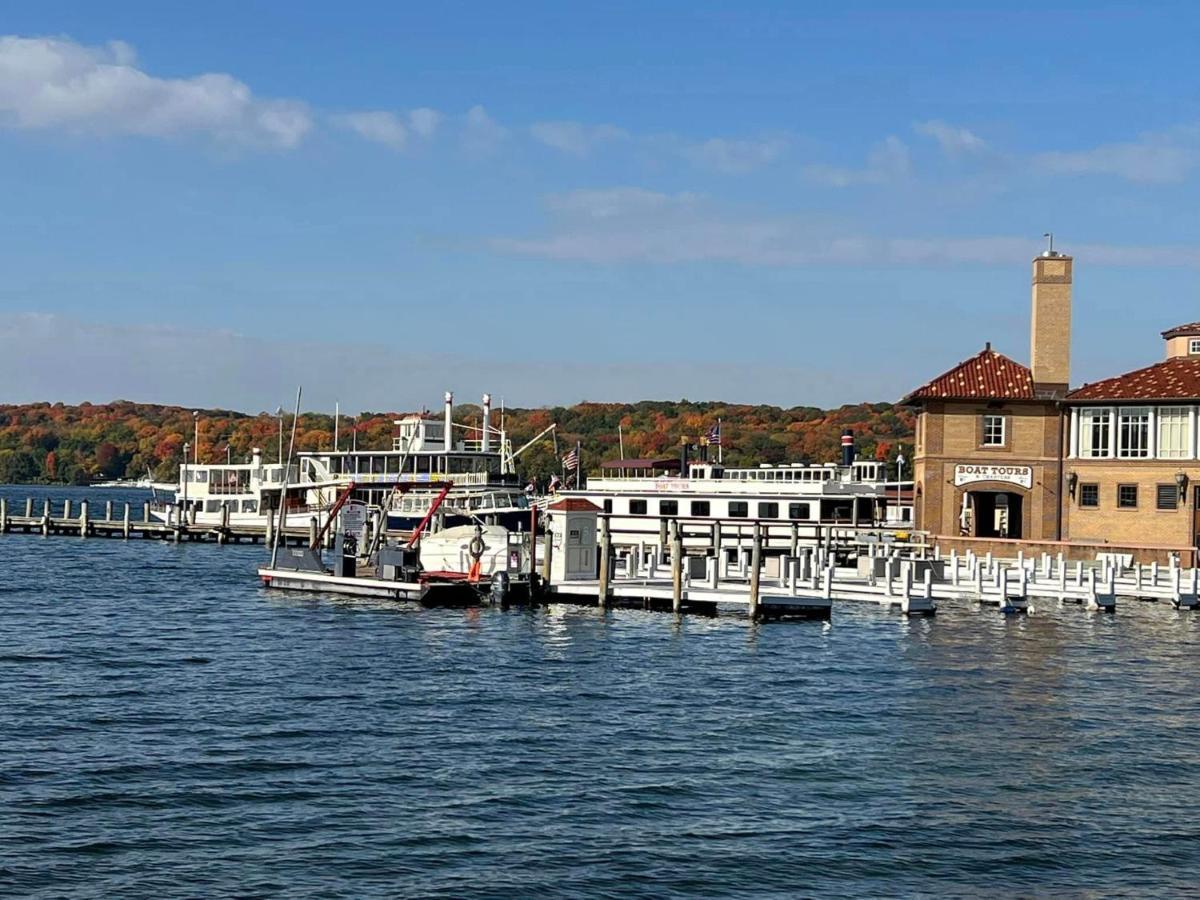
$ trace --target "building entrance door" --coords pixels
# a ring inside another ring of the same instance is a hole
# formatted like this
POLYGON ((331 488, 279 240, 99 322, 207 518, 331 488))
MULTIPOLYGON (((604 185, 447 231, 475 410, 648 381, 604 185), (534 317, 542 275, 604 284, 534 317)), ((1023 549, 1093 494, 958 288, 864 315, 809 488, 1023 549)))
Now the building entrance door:
POLYGON ((990 491, 975 491, 971 493, 975 527, 975 536, 985 538, 1022 538, 1022 515, 1023 496, 1015 493, 990 491))

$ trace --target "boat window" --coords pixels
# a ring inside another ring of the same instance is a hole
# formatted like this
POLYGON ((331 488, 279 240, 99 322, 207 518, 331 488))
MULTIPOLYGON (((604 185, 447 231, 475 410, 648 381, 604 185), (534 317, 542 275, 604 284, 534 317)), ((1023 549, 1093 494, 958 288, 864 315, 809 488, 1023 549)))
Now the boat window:
POLYGON ((693 516, 710 516, 710 505, 709 501, 692 501, 690 505, 690 514, 693 516))
POLYGON ((732 517, 748 517, 748 503, 743 501, 731 501, 729 504, 729 515, 732 517))
POLYGON ((611 514, 613 510, 613 502, 611 498, 603 500, 603 512, 611 514))
POLYGON ((659 503, 659 516, 673 516, 678 514, 678 501, 674 500, 661 500, 659 503))
POLYGON ((221 500, 207 500, 203 511, 210 512, 215 512, 219 511, 221 504, 221 500))
POLYGON ((242 501, 241 511, 244 513, 257 513, 257 500, 252 499, 242 501))
POLYGON ((777 518, 779 511, 779 504, 776 502, 759 502, 757 508, 757 512, 758 518, 777 518))
POLYGON ((629 511, 631 515, 645 515, 647 512, 647 500, 630 500, 629 507, 629 511))
POLYGON ((810 516, 810 503, 790 503, 788 508, 789 510, 789 518, 798 520, 801 519, 808 519, 810 516))

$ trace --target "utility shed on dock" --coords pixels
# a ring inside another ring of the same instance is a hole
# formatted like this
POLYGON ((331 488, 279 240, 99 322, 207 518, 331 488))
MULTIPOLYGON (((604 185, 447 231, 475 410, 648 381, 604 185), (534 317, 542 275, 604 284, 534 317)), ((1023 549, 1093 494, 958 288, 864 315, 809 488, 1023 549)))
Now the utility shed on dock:
POLYGON ((589 501, 579 498, 565 498, 546 507, 550 517, 549 529, 552 537, 552 548, 550 575, 552 583, 562 583, 566 581, 595 579, 596 575, 597 531, 597 519, 602 509, 589 501))

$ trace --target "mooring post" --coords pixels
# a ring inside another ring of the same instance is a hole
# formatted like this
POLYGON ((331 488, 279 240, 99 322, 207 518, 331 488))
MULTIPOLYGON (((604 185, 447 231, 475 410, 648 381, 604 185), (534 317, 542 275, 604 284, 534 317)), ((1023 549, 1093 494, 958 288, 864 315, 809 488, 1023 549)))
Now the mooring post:
POLYGON ((664 555, 668 547, 668 523, 666 519, 660 517, 659 524, 659 546, 664 555))
POLYGON ((113 500, 107 500, 105 504, 105 522, 111 522, 113 517, 113 500))
MULTIPOLYGON (((553 534, 548 521, 545 526, 543 547, 542 570, 542 580, 544 584, 549 584, 551 575, 552 558, 553 550, 553 534)), ((536 536, 531 535, 531 541, 536 540, 536 536)))
POLYGON ((270 547, 274 545, 275 511, 269 509, 266 521, 265 540, 266 545, 270 547))
POLYGON ((681 531, 678 520, 672 519, 669 526, 671 544, 672 568, 672 611, 678 615, 682 610, 683 576, 683 548, 681 531))
POLYGON ((759 599, 762 540, 760 523, 756 521, 753 526, 750 565, 749 617, 756 621, 759 617, 759 599))
POLYGON ((789 555, 794 558, 798 555, 799 539, 799 526, 798 522, 792 521, 790 528, 790 536, 789 555))
POLYGON ((230 511, 228 506, 222 503, 220 525, 217 538, 219 544, 223 544, 227 542, 229 533, 229 523, 230 511))
POLYGON ((79 533, 81 537, 86 537, 88 533, 88 510, 89 502, 87 499, 83 499, 80 504, 79 533))
POLYGON ((7 499, 0 498, 0 533, 7 533, 9 528, 8 505, 7 499))
POLYGON ((319 525, 316 517, 311 517, 309 523, 309 537, 308 544, 311 547, 317 543, 319 525))
POLYGON ((72 519, 72 503, 70 499, 65 499, 63 506, 63 515, 62 517, 64 521, 72 519))
POLYGON ((142 519, 143 523, 149 523, 150 519, 150 509, 151 505, 149 501, 144 501, 142 509, 142 519))
POLYGON ((598 604, 601 609, 607 608, 609 601, 610 556, 609 519, 605 516, 601 516, 599 534, 599 551, 600 555, 599 566, 598 604))
POLYGON ((29 519, 33 517, 33 497, 27 497, 25 503, 25 517, 29 519))
POLYGON ((124 505, 122 528, 123 538, 128 539, 130 535, 130 524, 131 520, 130 515, 130 505, 127 501, 124 505))

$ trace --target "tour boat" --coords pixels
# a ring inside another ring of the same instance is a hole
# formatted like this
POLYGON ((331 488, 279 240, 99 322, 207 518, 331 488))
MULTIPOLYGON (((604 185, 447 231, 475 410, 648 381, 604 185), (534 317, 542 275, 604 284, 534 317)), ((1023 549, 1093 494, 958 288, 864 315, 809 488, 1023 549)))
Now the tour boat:
POLYGON ((183 464, 180 470, 181 481, 172 504, 155 506, 155 516, 168 522, 182 510, 198 524, 265 522, 266 517, 279 508, 281 493, 288 518, 294 521, 329 509, 342 489, 353 484, 349 500, 386 512, 387 530, 408 532, 426 518, 438 497, 445 493, 437 512, 437 527, 445 528, 476 523, 501 526, 516 531, 529 528, 530 502, 515 472, 515 456, 504 430, 492 426, 490 395, 483 395, 482 427, 471 430, 478 438, 454 440, 453 429, 466 427, 452 423, 453 394, 446 393, 444 419, 421 412, 394 421, 398 429, 391 450, 336 450, 299 452, 284 479, 285 465, 264 463, 257 448, 248 464, 183 464))

